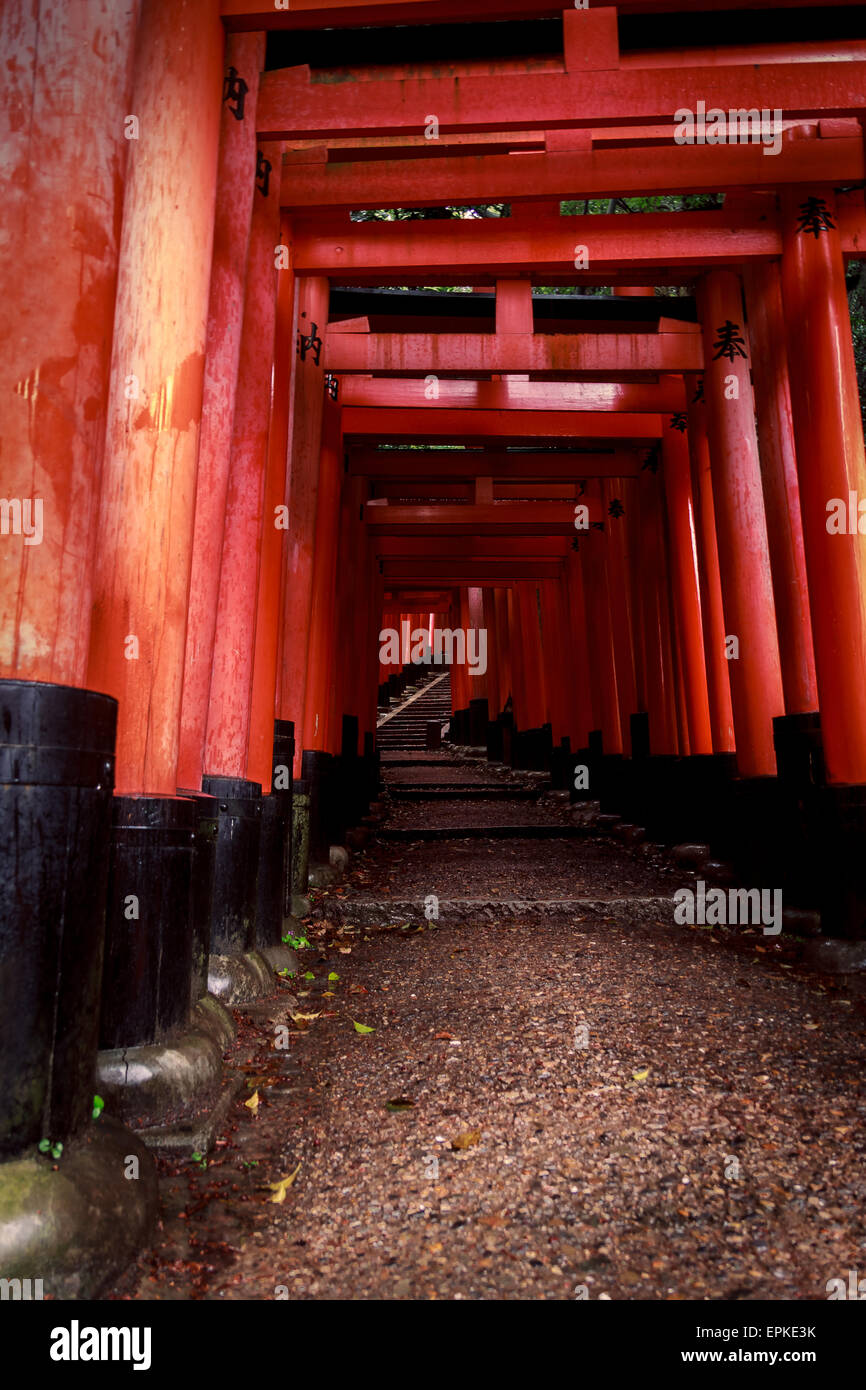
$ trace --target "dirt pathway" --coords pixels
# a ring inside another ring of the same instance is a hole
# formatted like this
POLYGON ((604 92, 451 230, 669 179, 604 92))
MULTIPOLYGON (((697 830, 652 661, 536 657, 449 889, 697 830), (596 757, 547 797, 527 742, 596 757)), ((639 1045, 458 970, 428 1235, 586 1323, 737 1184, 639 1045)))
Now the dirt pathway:
POLYGON ((356 859, 348 887, 319 897, 320 920, 311 923, 300 976, 244 1018, 230 1061, 246 1073, 247 1090, 207 1166, 163 1164, 164 1220, 155 1246, 116 1292, 118 1297, 268 1299, 405 1298, 824 1299, 828 1280, 866 1265, 863 1179, 865 1026, 862 1005, 843 988, 799 968, 793 947, 753 932, 733 934, 672 926, 668 883, 612 841, 483 840, 379 845, 356 859), (459 878, 468 897, 527 894, 592 892, 591 912, 431 921, 419 928, 350 925, 353 900, 387 892, 444 892, 459 878), (658 895, 659 915, 631 914, 624 898, 658 895), (296 1174, 281 1194, 267 1186, 296 1174))

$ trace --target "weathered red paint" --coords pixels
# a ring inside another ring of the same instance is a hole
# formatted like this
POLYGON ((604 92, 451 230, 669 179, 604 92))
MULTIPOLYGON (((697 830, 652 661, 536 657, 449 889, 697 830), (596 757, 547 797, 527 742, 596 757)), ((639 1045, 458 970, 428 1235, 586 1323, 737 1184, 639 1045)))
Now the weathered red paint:
MULTIPOLYGON (((210 775, 249 777, 253 677, 261 563, 265 553, 273 564, 272 544, 279 539, 271 516, 264 514, 268 457, 268 438, 274 346, 277 279, 274 252, 279 226, 279 209, 272 184, 266 197, 258 187, 253 199, 243 317, 220 575, 219 594, 203 770, 210 775)), ((254 780, 270 787, 273 712, 268 720, 271 746, 258 744, 254 780)), ((272 626, 270 643, 276 645, 276 626, 273 593, 268 612, 261 613, 263 622, 272 626)))
POLYGON ((822 198, 829 225, 836 223, 834 194, 826 183, 798 190, 783 199, 783 234, 782 287, 789 346, 788 353, 804 539, 823 740, 828 779, 834 783, 866 783, 866 549, 866 536, 828 533, 828 504, 834 499, 866 499, 866 464, 841 250, 836 226, 826 225, 816 233, 799 230, 803 205, 809 197, 822 198))
POLYGON ((233 66, 247 86, 243 120, 238 120, 226 102, 222 106, 212 264, 210 282, 201 429, 199 439, 194 528, 185 655, 177 784, 192 790, 201 786, 215 635, 235 407, 256 158, 255 106, 260 72, 264 65, 265 34, 230 35, 226 46, 225 67, 233 66))
POLYGON ((124 203, 105 456, 101 492, 88 684, 119 699, 116 784, 119 793, 175 794, 179 732, 214 213, 224 38, 212 0, 144 0, 137 42, 133 108, 141 123, 140 139, 131 148, 124 203), (138 398, 128 399, 124 387, 133 374, 141 387, 138 398))
POLYGON ((716 525, 727 635, 738 638, 739 657, 729 661, 738 771, 742 777, 773 776, 776 771, 772 719, 784 712, 784 703, 751 381, 747 348, 735 341, 728 356, 722 355, 725 324, 734 324, 741 339, 744 317, 740 279, 731 272, 712 271, 701 282, 699 294, 707 366, 704 373, 708 434, 713 478, 716 525))
POLYGON ((38 6, 26 0, 8 0, 0 9, 0 49, 4 57, 0 126, 4 168, 4 252, 0 274, 3 351, 0 364, 2 496, 14 509, 0 539, 0 675, 81 686, 86 682, 91 614, 93 547, 103 542, 96 529, 100 475, 104 447, 124 178, 130 143, 124 136, 124 119, 130 113, 137 0, 78 0, 77 5, 38 6))

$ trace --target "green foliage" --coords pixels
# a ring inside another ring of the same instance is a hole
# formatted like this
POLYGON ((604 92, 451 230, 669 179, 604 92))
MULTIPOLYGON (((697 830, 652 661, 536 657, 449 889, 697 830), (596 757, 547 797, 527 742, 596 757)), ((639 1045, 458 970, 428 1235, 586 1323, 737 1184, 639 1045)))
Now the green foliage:
POLYGON ((306 936, 302 935, 295 936, 290 933, 282 937, 282 941, 295 949, 310 949, 310 944, 306 936))
POLYGON ((39 1152, 45 1154, 50 1153, 55 1160, 59 1160, 63 1151, 63 1144, 60 1142, 53 1143, 49 1138, 44 1138, 39 1141, 38 1148, 39 1152))
POLYGON ((856 262, 849 265, 847 272, 848 298, 862 417, 866 428, 866 262, 856 262))

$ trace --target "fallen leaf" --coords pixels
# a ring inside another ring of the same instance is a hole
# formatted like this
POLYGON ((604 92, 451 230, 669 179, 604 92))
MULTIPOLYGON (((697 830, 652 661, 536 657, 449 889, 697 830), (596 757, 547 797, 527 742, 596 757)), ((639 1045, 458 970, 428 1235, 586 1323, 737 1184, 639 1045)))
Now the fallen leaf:
POLYGON ((282 1204, 285 1200, 287 1189, 293 1184, 301 1166, 300 1161, 293 1172, 285 1178, 273 1183, 269 1183, 268 1186, 274 1195, 270 1198, 271 1203, 282 1204))
POLYGON ((475 1146, 480 1142, 481 1136, 481 1130, 471 1130, 462 1133, 451 1141, 451 1148, 455 1150, 464 1150, 475 1146))
POLYGON ((633 1072, 633 1079, 638 1082, 646 1080, 650 1072, 650 1068, 646 1068, 633 1072))
POLYGON ((353 1024, 356 1032, 360 1034, 369 1034, 376 1030, 372 1027, 365 1025, 353 1020, 353 1024))
POLYGON ((259 1105, 259 1094, 257 1089, 250 1098, 244 1102, 245 1106, 250 1109, 253 1115, 256 1115, 259 1105))
POLYGON ((320 1016, 321 1011, 310 1013, 296 1012, 291 1014, 292 1019, 298 1028, 302 1030, 306 1029, 310 1023, 320 1016))
POLYGON ((448 1032, 442 1031, 434 1034, 434 1039, 441 1040, 451 1040, 454 1036, 448 1032))

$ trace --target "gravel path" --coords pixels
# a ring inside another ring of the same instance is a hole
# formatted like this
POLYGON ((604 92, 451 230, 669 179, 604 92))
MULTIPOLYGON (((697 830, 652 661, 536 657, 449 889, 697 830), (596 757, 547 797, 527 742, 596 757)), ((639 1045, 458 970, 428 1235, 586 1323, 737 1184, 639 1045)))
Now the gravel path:
POLYGON ((457 880, 487 892, 535 889, 535 897, 582 883, 623 896, 662 889, 654 870, 612 843, 578 840, 377 847, 354 861, 352 882, 336 894, 321 894, 299 977, 244 1017, 231 1060, 248 1084, 208 1165, 163 1163, 163 1223, 157 1243, 115 1293, 124 1298, 357 1299, 825 1299, 827 1280, 866 1266, 863 1184, 866 1028, 862 1005, 839 984, 805 972, 784 940, 635 922, 621 906, 609 919, 435 923, 413 931, 338 928, 331 902, 388 882, 445 892, 457 880), (295 1175, 282 1194, 268 1187, 295 1175))

